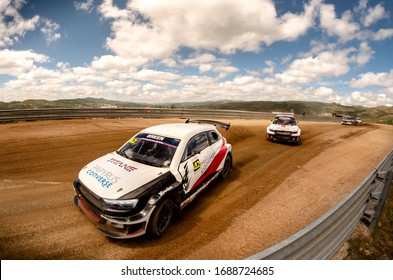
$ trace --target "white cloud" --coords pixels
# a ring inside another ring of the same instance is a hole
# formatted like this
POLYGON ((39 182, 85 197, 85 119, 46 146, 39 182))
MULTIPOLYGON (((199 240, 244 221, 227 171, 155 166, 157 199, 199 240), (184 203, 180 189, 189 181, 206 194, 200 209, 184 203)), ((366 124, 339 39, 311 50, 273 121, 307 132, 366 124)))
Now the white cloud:
POLYGON ((144 92, 148 92, 160 90, 162 89, 162 87, 154 84, 149 84, 151 83, 143 85, 143 90, 144 92))
POLYGON ((349 64, 350 60, 347 55, 355 50, 351 48, 333 52, 327 51, 321 53, 314 57, 311 56, 294 60, 286 71, 280 74, 275 75, 276 79, 280 80, 284 83, 289 84, 302 84, 317 81, 322 77, 339 76, 346 73, 350 70, 349 64))
POLYGON ((351 105, 356 104, 363 105, 368 107, 385 106, 388 104, 392 104, 393 102, 393 98, 389 97, 384 94, 375 94, 375 92, 368 92, 355 91, 350 94, 350 95, 345 102, 347 105, 351 105))
POLYGON ((0 47, 5 47, 10 46, 17 42, 29 31, 35 30, 39 23, 40 17, 37 15, 29 19, 24 19, 19 12, 19 9, 25 4, 25 0, 2 0, 0 3, 0 47))
POLYGON ((143 81, 154 81, 155 83, 162 84, 167 84, 176 80, 182 79, 181 78, 181 76, 170 72, 159 71, 155 70, 147 69, 143 69, 139 71, 134 75, 135 79, 143 81))
POLYGON ((158 29, 153 29, 146 25, 136 25, 129 21, 124 20, 120 20, 113 23, 112 29, 115 29, 115 38, 108 38, 106 42, 108 48, 118 55, 125 58, 130 58, 134 57, 142 59, 146 58, 149 59, 161 59, 169 57, 176 51, 179 46, 177 45, 175 40, 167 33, 162 32, 158 29))
POLYGON ((381 29, 376 32, 373 37, 374 39, 378 41, 387 39, 393 37, 393 28, 389 28, 391 29, 381 29))
POLYGON ((88 13, 92 12, 93 8, 94 8, 93 4, 94 0, 88 0, 84 2, 74 2, 74 6, 76 10, 88 12, 88 13))
POLYGON ((374 7, 368 9, 367 13, 363 21, 363 24, 367 27, 384 18, 388 18, 388 14, 385 10, 383 6, 380 4, 379 4, 374 7))
POLYGON ((43 19, 43 24, 44 26, 40 28, 41 31, 44 35, 46 39, 46 41, 48 45, 61 38, 61 34, 56 32, 60 29, 60 25, 56 23, 49 19, 45 19, 47 18, 43 19))
POLYGON ((29 71, 18 76, 18 79, 23 80, 27 80, 31 82, 32 83, 40 83, 45 82, 43 83, 48 83, 49 80, 57 79, 60 77, 60 73, 52 70, 47 69, 42 67, 38 67, 29 71))
POLYGON ((370 47, 367 42, 361 42, 359 52, 356 57, 356 62, 361 66, 366 64, 372 57, 374 53, 374 52, 370 47))
POLYGON ((341 104, 345 106, 350 106, 357 105, 369 107, 384 106, 393 106, 393 99, 385 94, 381 93, 369 92, 354 91, 348 95, 334 95, 327 99, 331 102, 335 102, 341 104))
MULTIPOLYGON (((265 74, 272 75, 274 72, 275 67, 275 63, 273 61, 269 60, 267 61, 265 61, 265 62, 268 67, 266 67, 262 69, 262 73, 265 74)), ((286 58, 289 59, 291 58, 286 58)))
MULTIPOLYGON (((377 92, 365 92, 357 90, 347 96, 321 79, 342 76, 350 71, 351 66, 364 66, 373 58, 374 52, 368 39, 383 40, 393 37, 393 28, 372 31, 365 28, 386 17, 386 10, 380 5, 367 9, 367 0, 361 0, 353 12, 347 11, 337 16, 333 5, 328 5, 319 0, 306 1, 301 12, 297 14, 289 12, 278 14, 273 0, 250 0, 246 3, 236 0, 217 0, 213 1, 185 0, 127 0, 123 8, 116 6, 117 1, 103 0, 97 10, 102 18, 110 22, 112 32, 105 45, 111 54, 95 57, 83 67, 72 67, 68 62, 57 62, 55 69, 45 68, 40 65, 49 61, 49 57, 30 51, 20 51, 0 50, 0 74, 10 75, 11 80, 0 85, 1 100, 16 100, 30 98, 44 98, 53 99, 92 96, 152 103, 177 101, 230 99, 239 100, 296 100, 338 101, 343 104, 353 103, 366 105, 392 102, 390 96, 393 92, 393 73, 366 73, 351 81, 350 86, 357 88, 372 86, 383 87, 377 92), (253 69, 241 69, 245 63, 232 64, 230 58, 244 52, 259 52, 276 47, 274 43, 280 41, 294 41, 305 35, 312 27, 315 32, 321 31, 326 32, 321 41, 313 40, 309 51, 301 53, 287 52, 281 57, 265 57, 253 62, 253 69), (350 40, 358 40, 359 48, 355 48, 350 40), (198 71, 196 75, 184 74, 198 71)), ((8 46, 16 43, 29 31, 36 29, 41 25, 41 30, 46 36, 48 44, 60 39, 60 26, 51 20, 37 16, 31 19, 23 19, 18 11, 25 1, 0 1, 0 47, 8 46)), ((77 10, 93 12, 94 0, 75 0, 74 5, 77 10)))
POLYGON ((113 0, 103 0, 102 4, 100 5, 98 9, 102 16, 107 19, 125 19, 130 17, 131 13, 127 10, 123 9, 119 9, 117 6, 113 5, 113 0))
POLYGON ((374 73, 370 72, 363 74, 360 75, 359 79, 352 79, 349 85, 354 88, 363 88, 369 86, 391 87, 393 87, 393 70, 389 71, 391 72, 386 72, 374 73))
MULTIPOLYGON (((317 88, 309 88, 305 90, 307 91, 305 92, 310 93, 316 97, 316 98, 321 99, 323 96, 323 98, 328 97, 334 94, 334 90, 330 88, 324 87, 321 87, 317 88)), ((308 94, 307 96, 309 96, 308 94)))
POLYGON ((0 50, 0 74, 5 74, 13 76, 16 76, 25 72, 32 70, 36 68, 36 63, 44 63, 49 61, 48 57, 44 55, 35 53, 29 50, 27 51, 17 51, 5 49, 0 50))
POLYGON ((134 59, 126 59, 118 56, 108 55, 103 55, 105 56, 98 57, 94 57, 91 66, 94 70, 95 69, 103 71, 108 71, 113 73, 126 72, 136 72, 137 66, 142 64, 147 61, 146 60, 134 59))
POLYGON ((207 63, 199 65, 199 71, 202 73, 210 71, 213 69, 213 65, 211 64, 205 64, 207 63))
POLYGON ((205 53, 203 54, 199 54, 193 55, 186 59, 180 61, 182 65, 193 67, 197 67, 200 73, 210 72, 208 71, 216 72, 220 78, 224 78, 229 74, 235 73, 239 71, 239 69, 233 66, 231 66, 229 61, 225 59, 221 58, 217 58, 213 55, 209 53, 205 53))
POLYGON ((320 23, 322 28, 326 30, 327 34, 331 36, 337 36, 343 41, 348 41, 356 38, 357 34, 360 29, 359 25, 352 20, 352 13, 349 11, 344 12, 341 18, 336 17, 335 9, 334 5, 325 4, 320 7, 320 23))
POLYGON ((216 61, 216 57, 213 55, 209 53, 203 53, 205 54, 196 55, 189 58, 183 60, 182 63, 183 64, 187 66, 194 66, 194 67, 199 65, 202 64, 210 63, 216 61))
POLYGON ((187 1, 175 0, 160 1, 156 0, 135 0, 127 2, 127 8, 121 9, 113 5, 113 1, 105 0, 99 9, 104 18, 114 19, 112 26, 113 35, 107 41, 107 47, 119 56, 126 57, 145 57, 151 59, 163 59, 169 57, 182 47, 187 47, 198 50, 217 50, 226 54, 231 54, 238 50, 258 52, 263 44, 269 45, 280 40, 294 40, 303 35, 312 27, 316 9, 320 4, 320 0, 314 0, 304 7, 304 13, 297 15, 288 12, 281 17, 277 16, 274 4, 271 0, 249 0, 246 5, 242 1, 232 0, 200 1, 196 0, 187 1))
POLYGON ((356 10, 360 10, 361 11, 366 9, 367 8, 367 4, 368 0, 359 0, 359 4, 357 8, 356 9, 356 10))

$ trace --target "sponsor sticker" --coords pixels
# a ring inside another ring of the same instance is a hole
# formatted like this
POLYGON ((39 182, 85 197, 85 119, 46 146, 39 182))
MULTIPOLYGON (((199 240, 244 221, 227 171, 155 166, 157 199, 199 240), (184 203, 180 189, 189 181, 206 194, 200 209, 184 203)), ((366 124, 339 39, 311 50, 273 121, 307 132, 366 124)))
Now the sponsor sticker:
POLYGON ((196 172, 199 168, 200 170, 201 164, 201 163, 199 159, 197 159, 197 160, 193 162, 193 164, 194 172, 196 172))
POLYGON ((120 177, 116 176, 112 173, 103 168, 98 165, 96 165, 92 168, 87 170, 86 173, 100 183, 102 187, 106 188, 110 188, 113 184, 117 183, 119 179, 122 179, 120 177))
POLYGON ((111 163, 120 167, 124 169, 125 171, 130 172, 137 170, 137 168, 131 165, 114 158, 110 158, 112 159, 108 159, 107 162, 111 163))
POLYGON ((146 138, 151 139, 153 139, 158 141, 162 141, 166 138, 165 137, 151 134, 150 134, 146 136, 146 138))
POLYGON ((208 167, 209 167, 213 160, 215 156, 214 152, 213 154, 212 152, 211 154, 206 156, 202 159, 202 163, 201 164, 203 168, 202 168, 201 172, 204 173, 208 167))

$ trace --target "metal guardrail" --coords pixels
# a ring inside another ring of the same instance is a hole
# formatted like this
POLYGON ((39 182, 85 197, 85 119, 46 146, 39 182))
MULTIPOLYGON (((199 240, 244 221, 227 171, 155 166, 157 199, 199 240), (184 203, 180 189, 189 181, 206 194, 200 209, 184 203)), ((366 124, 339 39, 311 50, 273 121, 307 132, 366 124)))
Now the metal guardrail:
MULTIPOLYGON (((26 109, 0 110, 0 123, 23 121, 46 120, 84 119, 89 118, 192 118, 225 119, 251 119, 272 120, 276 113, 232 110, 204 109, 194 109, 178 108, 174 109, 166 108, 91 108, 69 109, 62 108, 56 109, 26 109)), ((340 122, 341 118, 328 117, 324 116, 306 116, 298 115, 298 121, 327 121, 340 122)))
POLYGON ((263 260, 272 259, 276 260, 289 259, 301 259, 305 260, 318 259, 330 259, 344 243, 361 220, 371 227, 375 226, 383 207, 391 187, 393 174, 393 149, 390 152, 375 169, 360 185, 333 208, 324 215, 302 230, 283 241, 261 252, 247 258, 250 260, 263 260))
POLYGON ((233 119, 237 118, 246 119, 271 119, 274 114, 270 113, 253 112, 249 111, 223 110, 185 109, 153 108, 98 108, 85 108, 81 109, 33 109, 11 110, 0 110, 0 123, 18 121, 49 120, 95 118, 198 118, 202 117, 206 118, 215 119, 223 118, 228 119, 233 119))

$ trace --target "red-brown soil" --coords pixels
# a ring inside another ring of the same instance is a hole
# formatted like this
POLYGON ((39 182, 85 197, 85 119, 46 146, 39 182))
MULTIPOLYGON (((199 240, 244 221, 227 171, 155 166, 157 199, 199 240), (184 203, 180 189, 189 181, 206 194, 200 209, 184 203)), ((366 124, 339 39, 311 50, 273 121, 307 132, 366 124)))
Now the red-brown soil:
POLYGON ((344 126, 336 122, 326 123, 301 121, 303 143, 299 146, 268 142, 264 137, 268 120, 231 120, 231 130, 221 132, 233 146, 234 166, 230 175, 223 181, 215 182, 187 207, 180 218, 175 220, 168 232, 161 239, 153 239, 144 236, 128 240, 113 240, 102 235, 73 204, 73 193, 72 182, 81 168, 91 160, 116 149, 141 128, 164 122, 180 122, 184 120, 142 119, 94 119, 84 120, 20 122, 0 125, 0 259, 140 259, 244 259, 275 244, 302 229, 333 207, 366 178, 393 147, 393 127, 373 124, 364 124, 357 126, 344 126))

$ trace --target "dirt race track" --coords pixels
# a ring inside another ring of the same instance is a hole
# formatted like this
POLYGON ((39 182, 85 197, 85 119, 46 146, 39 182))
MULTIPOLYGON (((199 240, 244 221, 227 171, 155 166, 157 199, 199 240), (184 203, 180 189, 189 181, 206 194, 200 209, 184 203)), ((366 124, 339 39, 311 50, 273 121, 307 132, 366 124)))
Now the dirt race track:
POLYGON ((231 130, 221 132, 233 146, 234 166, 230 175, 223 181, 215 182, 187 207, 180 218, 175 220, 166 235, 159 239, 144 237, 126 240, 113 240, 102 235, 74 205, 72 182, 81 168, 91 160, 116 149, 141 128, 155 124, 169 122, 181 122, 185 120, 125 119, 95 119, 87 120, 21 122, 0 125, 0 259, 139 259, 163 259, 167 260, 186 259, 244 259, 273 245, 302 229, 329 210, 362 182, 393 147, 393 127, 373 124, 364 124, 357 126, 344 126, 338 123, 322 123, 300 120, 303 144, 297 146, 268 142, 265 138, 265 130, 268 120, 231 120, 231 130))

